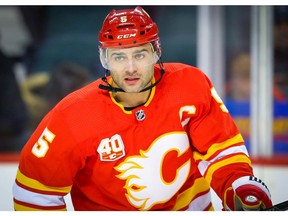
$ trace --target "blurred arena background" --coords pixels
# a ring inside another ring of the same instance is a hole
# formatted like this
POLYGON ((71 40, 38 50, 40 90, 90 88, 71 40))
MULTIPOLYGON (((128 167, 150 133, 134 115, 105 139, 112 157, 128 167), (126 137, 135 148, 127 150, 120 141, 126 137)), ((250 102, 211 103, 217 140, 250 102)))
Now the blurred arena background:
MULTIPOLYGON (((205 6, 183 5, 176 6, 142 6, 152 17, 158 25, 163 53, 162 58, 164 62, 182 62, 199 67, 210 77, 242 133, 255 167, 255 172, 270 188, 273 204, 288 200, 288 190, 285 184, 288 178, 288 6, 205 6)), ((13 210, 12 193, 12 186, 16 173, 17 163, 21 149, 41 119, 58 101, 71 92, 103 75, 103 71, 98 58, 98 32, 106 15, 113 9, 121 9, 134 6, 98 6, 0 6, 0 174, 0 211, 13 210)), ((213 194, 217 211, 222 209, 218 199, 213 194)), ((68 195, 67 200, 69 210, 73 209, 68 195)))

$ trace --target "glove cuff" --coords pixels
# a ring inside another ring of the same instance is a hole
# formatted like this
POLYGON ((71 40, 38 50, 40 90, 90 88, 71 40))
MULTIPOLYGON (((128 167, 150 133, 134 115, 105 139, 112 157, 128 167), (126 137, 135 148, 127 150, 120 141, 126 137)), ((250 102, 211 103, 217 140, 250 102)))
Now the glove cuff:
POLYGON ((244 176, 237 179, 232 183, 232 187, 235 193, 238 187, 249 184, 249 185, 253 185, 258 187, 264 191, 268 197, 272 197, 271 196, 270 192, 268 188, 265 184, 264 182, 263 182, 258 178, 254 176, 244 176))
POLYGON ((230 187, 225 191, 224 200, 223 204, 224 210, 233 210, 231 211, 240 210, 257 210, 261 209, 266 208, 272 205, 271 200, 271 196, 269 190, 265 184, 259 179, 253 176, 245 176, 237 179, 233 182, 231 187, 230 187))

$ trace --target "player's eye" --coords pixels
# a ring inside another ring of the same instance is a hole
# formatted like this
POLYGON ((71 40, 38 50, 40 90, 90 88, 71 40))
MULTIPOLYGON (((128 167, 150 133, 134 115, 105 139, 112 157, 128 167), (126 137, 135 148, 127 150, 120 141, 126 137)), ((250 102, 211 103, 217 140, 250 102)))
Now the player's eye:
POLYGON ((119 62, 121 62, 125 60, 127 58, 125 56, 119 55, 121 56, 116 56, 114 57, 114 61, 119 62))
POLYGON ((145 53, 139 53, 134 56, 136 60, 140 60, 144 58, 145 58, 146 54, 145 56, 145 53))

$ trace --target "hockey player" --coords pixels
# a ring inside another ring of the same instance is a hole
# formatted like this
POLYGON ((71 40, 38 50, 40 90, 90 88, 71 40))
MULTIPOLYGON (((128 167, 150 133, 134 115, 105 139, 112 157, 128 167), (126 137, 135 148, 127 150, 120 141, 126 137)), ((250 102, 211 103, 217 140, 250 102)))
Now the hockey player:
POLYGON ((66 205, 63 197, 70 192, 75 211, 76 210, 214 210, 211 200, 210 188, 213 188, 223 202, 223 210, 257 210, 272 206, 269 191, 263 182, 254 176, 252 166, 243 139, 224 104, 207 76, 197 68, 179 63, 161 63, 161 50, 157 27, 148 14, 139 6, 134 9, 114 10, 107 15, 99 34, 100 48, 100 58, 106 73, 104 77, 69 95, 60 102, 46 115, 22 150, 18 171, 13 189, 15 210, 66 210, 66 205))

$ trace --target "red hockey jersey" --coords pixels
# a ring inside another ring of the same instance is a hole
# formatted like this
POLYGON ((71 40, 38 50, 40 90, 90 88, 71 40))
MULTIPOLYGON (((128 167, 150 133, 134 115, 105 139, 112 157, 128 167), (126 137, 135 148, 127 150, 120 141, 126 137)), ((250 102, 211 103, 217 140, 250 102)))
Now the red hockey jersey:
MULTIPOLYGON (((15 183, 13 189, 15 210, 65 210, 66 206, 63 196, 70 192, 75 210, 213 210, 210 194, 210 185, 223 200, 224 193, 234 180, 242 176, 253 175, 250 161, 242 138, 227 109, 213 87, 207 76, 198 69, 187 65, 176 63, 166 63, 165 68, 165 73, 160 83, 153 88, 147 102, 131 111, 126 111, 123 106, 115 101, 110 92, 97 88, 103 81, 99 79, 83 88, 72 93, 59 102, 44 118, 24 147, 21 153, 21 157, 15 183)), ((155 65, 155 80, 159 79, 160 69, 155 65)))

